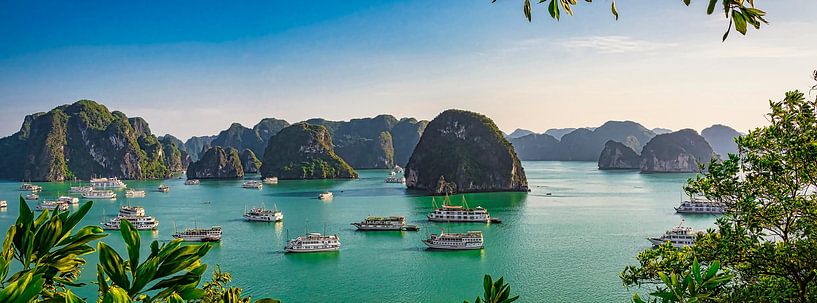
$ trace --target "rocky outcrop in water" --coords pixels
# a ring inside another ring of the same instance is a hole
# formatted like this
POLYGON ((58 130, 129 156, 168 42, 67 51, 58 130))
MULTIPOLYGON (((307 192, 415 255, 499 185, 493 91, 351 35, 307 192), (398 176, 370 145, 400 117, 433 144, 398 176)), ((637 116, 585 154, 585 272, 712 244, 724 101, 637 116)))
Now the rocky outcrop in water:
POLYGON ((717 124, 702 130, 701 134, 711 146, 715 153, 717 153, 720 157, 725 159, 728 154, 738 154, 738 147, 735 138, 739 137, 741 134, 732 128, 721 124, 717 124))
POLYGON ((59 106, 48 112, 27 115, 19 132, 0 140, 0 178, 7 178, 37 181, 58 181, 75 179, 88 179, 95 176, 107 176, 129 179, 167 178, 170 173, 162 145, 151 132, 146 122, 140 118, 129 118, 123 113, 116 111, 111 112, 105 106, 91 100, 81 100, 69 105, 59 106))
POLYGON ((714 156, 714 152, 707 141, 695 131, 690 129, 686 129, 675 132, 656 136, 644 146, 641 156, 640 168, 642 172, 700 172, 699 165, 709 163, 714 156))
POLYGON ((243 178, 244 173, 238 150, 231 148, 223 148, 219 145, 210 149, 203 154, 200 160, 192 163, 188 166, 186 175, 188 179, 238 179, 243 178))
POLYGON ((243 169, 245 173, 258 173, 261 166, 261 161, 258 159, 253 151, 249 149, 246 149, 241 152, 240 157, 243 169))
POLYGON ((170 135, 166 135, 158 138, 163 148, 164 160, 171 172, 184 172, 191 161, 189 154, 178 147, 183 145, 179 139, 170 135))
POLYGON ((327 128, 321 125, 314 125, 306 123, 298 123, 285 128, 275 135, 271 137, 265 150, 260 171, 263 177, 277 177, 281 179, 322 179, 345 178, 357 178, 358 175, 351 166, 335 153, 332 138, 327 128))
POLYGON ((185 141, 183 145, 186 152, 190 155, 191 161, 197 161, 200 157, 205 152, 210 149, 211 143, 217 136, 194 136, 185 141))
POLYGON ((490 118, 477 113, 459 110, 446 110, 428 124, 406 167, 406 184, 408 188, 422 191, 432 194, 503 191, 528 191, 528 185, 524 171, 513 147, 506 139, 490 118))
POLYGON ((598 168, 603 170, 618 169, 640 169, 640 163, 641 157, 629 147, 619 142, 609 140, 605 145, 605 147, 601 153, 598 162, 598 168))
POLYGON ((552 129, 542 135, 534 134, 511 139, 509 140, 519 152, 521 160, 545 160, 568 161, 598 161, 600 153, 604 148, 607 141, 611 140, 623 143, 635 151, 640 151, 646 142, 650 140, 655 134, 641 125, 631 121, 609 121, 598 128, 579 128, 562 135, 563 132, 571 129, 552 129))

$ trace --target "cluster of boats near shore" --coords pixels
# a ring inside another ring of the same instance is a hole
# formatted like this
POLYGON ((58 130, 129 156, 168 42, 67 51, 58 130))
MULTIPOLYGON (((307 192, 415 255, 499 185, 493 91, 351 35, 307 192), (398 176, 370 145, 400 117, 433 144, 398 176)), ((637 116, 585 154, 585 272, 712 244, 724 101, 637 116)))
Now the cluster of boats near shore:
MULTIPOLYGON (((668 230, 662 235, 658 237, 652 237, 647 239, 655 246, 663 245, 668 242, 674 247, 679 248, 690 246, 694 244, 698 235, 703 231, 695 231, 692 227, 684 226, 684 220, 682 219, 680 224, 668 230)), ((689 200, 683 200, 679 206, 675 207, 676 213, 683 214, 692 214, 715 215, 725 214, 726 209, 726 205, 718 201, 713 201, 704 197, 694 195, 690 195, 689 200)))

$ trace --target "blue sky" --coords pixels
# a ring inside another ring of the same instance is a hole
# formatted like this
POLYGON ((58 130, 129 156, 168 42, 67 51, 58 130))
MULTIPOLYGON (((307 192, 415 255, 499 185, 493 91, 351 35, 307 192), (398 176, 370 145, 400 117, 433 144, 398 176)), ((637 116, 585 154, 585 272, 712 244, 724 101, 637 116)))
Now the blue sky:
POLYGON ((93 1, 0 1, 0 135, 9 135, 18 129, 25 115, 82 99, 92 99, 132 116, 144 116, 156 133, 171 133, 180 137, 213 134, 235 122, 250 126, 264 117, 277 117, 293 122, 315 117, 343 120, 383 113, 429 119, 447 108, 469 109, 489 115, 506 132, 518 127, 541 131, 554 127, 596 126, 608 120, 634 120, 650 127, 701 128, 720 122, 744 130, 764 124, 769 99, 779 99, 786 90, 810 88, 809 72, 817 67, 817 0, 757 1, 769 13, 770 25, 745 37, 733 33, 725 44, 719 41, 726 24, 722 15, 705 16, 705 1, 693 1, 693 7, 684 7, 679 0, 651 1, 619 0, 620 21, 613 21, 607 0, 580 4, 575 15, 558 22, 548 19, 545 5, 534 5, 534 23, 529 23, 522 17, 520 0, 482 1, 245 1, 238 5, 204 1, 135 2, 93 1))

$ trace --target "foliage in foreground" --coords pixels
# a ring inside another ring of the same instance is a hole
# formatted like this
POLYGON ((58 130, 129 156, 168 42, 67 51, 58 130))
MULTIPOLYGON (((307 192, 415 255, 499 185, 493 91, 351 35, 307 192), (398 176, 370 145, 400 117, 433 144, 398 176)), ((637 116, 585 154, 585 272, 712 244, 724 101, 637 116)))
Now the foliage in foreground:
MULTIPOLYGON (((484 292, 483 297, 478 297, 475 299, 475 303, 509 303, 517 300, 519 296, 510 297, 511 293, 511 289, 510 285, 504 282, 504 278, 502 277, 495 282, 493 282, 491 276, 486 274, 483 280, 483 284, 484 292)), ((463 303, 469 303, 467 300, 463 303)))
MULTIPOLYGON (((73 230, 92 207, 93 202, 85 202, 76 212, 44 211, 36 218, 24 199, 20 196, 20 211, 17 221, 7 232, 0 256, 0 302, 87 302, 72 292, 71 288, 92 286, 77 282, 79 274, 86 261, 81 257, 99 251, 99 262, 97 269, 98 300, 92 300, 106 303, 123 302, 250 302, 250 298, 241 297, 241 288, 226 287, 224 283, 229 282, 229 274, 223 273, 218 268, 214 273, 214 281, 205 284, 204 288, 197 287, 207 266, 200 261, 210 250, 209 244, 183 245, 179 238, 161 246, 154 240, 150 245, 150 254, 140 262, 141 236, 130 222, 122 219, 120 233, 126 245, 127 261, 109 246, 99 241, 96 250, 88 243, 107 236, 99 226, 84 226, 72 234, 73 230), (8 277, 9 269, 15 259, 20 264, 21 270, 8 277)), ((273 303, 277 300, 263 299, 255 302, 273 303)))
POLYGON ((734 275, 734 279, 722 290, 713 294, 712 301, 769 302, 817 302, 817 112, 817 101, 807 101, 803 93, 794 91, 786 93, 783 101, 770 101, 771 112, 768 116, 771 125, 756 129, 736 139, 740 155, 731 155, 723 162, 712 161, 704 174, 689 180, 686 191, 702 194, 710 199, 723 202, 727 208, 727 213, 716 221, 716 228, 698 237, 694 246, 679 250, 666 246, 643 252, 637 256, 640 265, 627 267, 620 275, 625 286, 639 286, 643 284, 662 284, 661 273, 678 272, 693 265, 696 259, 705 265, 713 266, 719 261, 724 270, 734 275))

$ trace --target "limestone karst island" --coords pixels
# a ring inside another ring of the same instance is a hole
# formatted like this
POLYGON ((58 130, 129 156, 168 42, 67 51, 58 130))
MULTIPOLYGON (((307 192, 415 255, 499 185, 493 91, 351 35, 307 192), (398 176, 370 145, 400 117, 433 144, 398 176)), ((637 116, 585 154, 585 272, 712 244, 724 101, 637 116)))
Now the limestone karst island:
POLYGON ((817 302, 817 61, 817 1, 663 1, 378 1, 116 2, 91 0, 84 2, 1 2, 0 14, 0 303, 162 303, 458 302, 474 303, 549 302, 716 303, 817 302))

